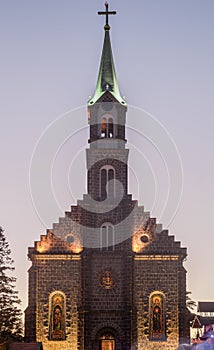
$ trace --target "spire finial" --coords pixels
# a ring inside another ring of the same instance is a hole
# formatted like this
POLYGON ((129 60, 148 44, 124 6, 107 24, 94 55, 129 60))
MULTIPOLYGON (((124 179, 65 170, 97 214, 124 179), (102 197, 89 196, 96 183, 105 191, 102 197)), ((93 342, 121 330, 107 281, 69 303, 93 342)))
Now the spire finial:
POLYGON ((116 11, 109 11, 109 5, 107 1, 105 3, 106 11, 104 12, 100 11, 99 10, 98 15, 105 15, 106 17, 106 23, 104 29, 106 30, 110 30, 109 21, 109 15, 116 15, 116 11))

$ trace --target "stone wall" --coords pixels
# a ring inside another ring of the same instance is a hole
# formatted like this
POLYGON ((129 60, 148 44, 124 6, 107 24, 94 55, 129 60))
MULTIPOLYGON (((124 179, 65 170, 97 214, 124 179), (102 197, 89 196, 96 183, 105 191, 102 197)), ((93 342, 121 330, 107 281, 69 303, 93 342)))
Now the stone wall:
MULTIPOLYGON (((33 278, 36 278, 36 288, 31 290, 30 291, 30 299, 36 300, 36 310, 34 317, 33 324, 36 324, 36 330, 35 334, 30 322, 32 317, 27 317, 26 322, 26 336, 31 339, 35 337, 36 334, 36 341, 43 343, 44 350, 55 350, 59 349, 68 350, 81 349, 83 341, 83 329, 81 328, 82 320, 82 296, 81 292, 82 288, 81 271, 81 257, 77 255, 49 254, 34 254, 31 258, 33 263, 33 267, 30 272, 30 279, 32 278, 31 273, 36 270, 36 276, 34 273, 33 278), (65 296, 66 310, 66 341, 53 341, 49 340, 50 301, 50 294, 57 291, 63 293, 65 296)), ((29 302, 28 311, 28 315, 33 315, 34 307, 34 300, 33 303, 29 302)))
POLYGON ((134 262, 134 307, 136 318, 136 330, 134 336, 138 349, 157 350, 163 349, 168 350, 176 349, 178 345, 179 325, 178 302, 178 257, 168 257, 164 256, 152 257, 138 256, 134 262), (166 339, 162 341, 150 340, 149 327, 149 298, 152 292, 164 293, 165 299, 165 315, 166 339))

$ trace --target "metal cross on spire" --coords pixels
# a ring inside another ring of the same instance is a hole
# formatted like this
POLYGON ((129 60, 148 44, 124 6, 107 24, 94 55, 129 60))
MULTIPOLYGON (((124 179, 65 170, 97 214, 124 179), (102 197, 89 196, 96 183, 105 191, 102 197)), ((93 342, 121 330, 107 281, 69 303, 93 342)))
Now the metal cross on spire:
POLYGON ((109 11, 109 5, 107 1, 106 2, 105 4, 106 10, 105 12, 100 11, 99 10, 98 15, 106 15, 106 23, 105 28, 110 28, 109 25, 109 15, 116 15, 116 11, 109 11))

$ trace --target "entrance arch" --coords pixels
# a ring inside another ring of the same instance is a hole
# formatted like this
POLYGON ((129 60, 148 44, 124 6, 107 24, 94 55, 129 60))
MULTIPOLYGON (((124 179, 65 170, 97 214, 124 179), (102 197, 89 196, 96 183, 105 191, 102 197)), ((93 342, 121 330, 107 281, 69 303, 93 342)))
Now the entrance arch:
POLYGON ((91 339, 93 344, 92 348, 94 349, 92 350, 120 350, 124 349, 124 340, 125 336, 120 326, 116 323, 107 321, 103 321, 96 325, 91 332, 91 339))

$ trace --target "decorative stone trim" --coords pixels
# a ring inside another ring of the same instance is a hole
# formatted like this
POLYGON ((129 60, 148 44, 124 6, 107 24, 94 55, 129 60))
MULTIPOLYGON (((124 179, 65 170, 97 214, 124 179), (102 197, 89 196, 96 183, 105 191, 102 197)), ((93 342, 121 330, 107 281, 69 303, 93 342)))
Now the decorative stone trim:
POLYGON ((134 257, 134 260, 179 260, 179 256, 177 255, 138 255, 134 257))
POLYGON ((66 255, 46 254, 38 254, 40 255, 35 255, 31 256, 32 261, 39 260, 81 260, 81 256, 79 255, 72 255, 66 254, 66 255))

